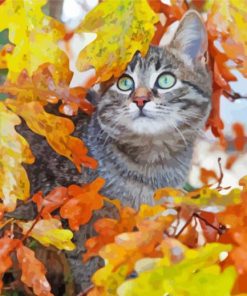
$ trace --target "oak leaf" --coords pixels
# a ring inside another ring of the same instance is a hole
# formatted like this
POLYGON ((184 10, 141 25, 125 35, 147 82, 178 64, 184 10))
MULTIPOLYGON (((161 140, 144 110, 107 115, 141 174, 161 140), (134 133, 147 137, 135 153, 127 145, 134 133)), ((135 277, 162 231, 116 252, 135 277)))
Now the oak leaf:
POLYGON ((56 187, 56 188, 52 190, 49 194, 44 197, 43 198, 42 192, 37 192, 32 198, 33 202, 35 202, 37 206, 38 212, 40 212, 41 217, 45 219, 47 219, 51 218, 51 213, 62 206, 68 199, 69 198, 68 193, 68 191, 66 187, 56 187))
POLYGON ((77 33, 84 32, 96 33, 98 38, 84 48, 79 55, 77 62, 77 68, 81 71, 94 67, 96 71, 96 75, 99 81, 103 81, 107 80, 113 76, 116 77, 120 76, 134 55, 136 51, 140 51, 144 57, 149 47, 150 42, 155 32, 154 24, 159 20, 148 4, 146 0, 137 0, 139 1, 129 0, 124 1, 118 0, 105 0, 88 13, 85 18, 76 31, 77 33))
POLYGON ((217 189, 213 189, 206 186, 200 189, 186 193, 178 190, 174 190, 173 188, 169 188, 158 189, 155 194, 156 198, 160 199, 164 197, 164 204, 171 205, 181 205, 183 204, 200 209, 202 209, 210 206, 214 206, 220 210, 224 209, 227 206, 233 204, 237 204, 241 202, 241 198, 242 190, 236 188, 232 189, 229 193, 225 194, 221 194, 217 189))
POLYGON ((30 249, 23 245, 22 245, 17 248, 17 258, 20 265, 21 271, 22 272, 21 277, 21 281, 27 285, 29 287, 33 288, 35 295, 40 296, 53 296, 50 285, 45 276, 46 270, 42 262, 38 260, 35 256, 34 252, 30 249))
POLYGON ((64 156, 73 161, 79 171, 81 171, 81 164, 95 169, 97 165, 97 161, 91 157, 87 155, 88 150, 82 141, 78 138, 74 137, 70 135, 74 130, 74 124, 69 119, 51 114, 46 112, 41 104, 37 101, 35 101, 23 104, 22 102, 13 100, 7 100, 6 104, 16 113, 22 117, 26 122, 29 128, 36 133, 45 137, 50 146, 58 153, 64 156))
POLYGON ((45 246, 52 245, 59 249, 69 250, 73 250, 76 246, 70 241, 73 237, 73 232, 67 229, 63 229, 60 221, 54 218, 48 219, 42 219, 38 221, 34 221, 22 222, 20 221, 16 222, 23 230, 23 234, 33 237, 35 239, 45 246))
POLYGON ((80 225, 86 224, 91 218, 94 210, 102 208, 104 203, 103 199, 103 195, 99 194, 98 192, 104 185, 105 181, 101 178, 98 178, 91 183, 90 183, 81 187, 76 185, 72 185, 68 187, 68 196, 70 197, 66 203, 61 207, 60 212, 61 216, 69 221, 69 225, 72 230, 78 230, 80 225))
POLYGON ((46 0, 35 1, 35 0, 28 1, 22 0, 18 1, 12 0, 1 2, 0 9, 1 18, 0 21, 0 31, 7 29, 9 30, 9 40, 15 47, 12 53, 6 56, 6 62, 8 70, 7 79, 12 82, 16 81, 21 70, 25 69, 30 76, 41 64, 48 63, 54 64, 56 67, 56 74, 53 76, 57 83, 62 78, 64 80, 70 80, 71 76, 69 69, 68 59, 63 51, 58 46, 57 42, 65 36, 65 28, 62 23, 44 14, 41 9, 46 3, 46 0))
POLYGON ((30 185, 27 174, 25 170, 22 165, 22 163, 26 163, 31 164, 34 160, 32 153, 28 144, 24 138, 15 131, 15 126, 21 123, 20 119, 14 113, 7 109, 5 105, 0 101, 0 139, 1 137, 0 146, 0 197, 3 201, 6 210, 11 211, 15 209, 17 199, 26 200, 29 196, 30 185))
POLYGON ((116 290, 119 285, 125 281, 126 277, 130 275, 134 270, 135 263, 140 259, 146 257, 158 257, 162 255, 159 246, 164 238, 164 232, 173 220, 169 217, 160 216, 152 219, 143 218, 143 221, 139 218, 137 224, 137 231, 130 232, 126 232, 116 235, 113 243, 108 244, 99 251, 99 255, 106 260, 106 266, 97 271, 92 278, 95 288, 91 291, 89 295, 95 295, 92 293, 98 293, 99 289, 102 295, 117 295, 116 290))
MULTIPOLYGON (((198 295, 198 291, 207 296, 216 295, 230 295, 231 290, 235 279, 236 273, 233 267, 229 267, 222 271, 219 265, 219 256, 221 252, 226 252, 230 250, 230 246, 213 243, 201 248, 193 250, 188 249, 182 250, 179 246, 173 247, 174 252, 181 252, 183 256, 182 256, 180 261, 173 264, 167 255, 163 257, 165 258, 155 259, 151 263, 149 258, 148 263, 149 267, 142 270, 139 267, 138 277, 134 279, 129 279, 117 289, 117 294, 121 296, 143 295, 146 296, 152 295, 156 296, 168 294, 171 295, 189 295, 194 296, 198 295)), ((168 251, 173 252, 172 248, 168 251)), ((136 266, 140 265, 139 261, 136 266)))
POLYGON ((223 267, 224 266, 235 265, 238 275, 235 283, 234 292, 241 293, 247 293, 247 287, 246 282, 247 272, 247 266, 245 258, 247 257, 247 250, 246 246, 247 242, 247 237, 245 229, 247 218, 247 203, 246 176, 240 180, 240 185, 244 186, 243 191, 241 197, 241 203, 233 205, 228 206, 225 211, 217 214, 217 218, 219 222, 226 226, 226 231, 220 236, 219 241, 223 243, 231 243, 233 247, 224 263, 223 267))
POLYGON ((229 98, 233 99, 240 97, 239 94, 234 93, 229 83, 229 82, 238 80, 232 72, 233 69, 240 71, 247 78, 246 66, 247 62, 247 35, 246 33, 244 19, 247 12, 246 7, 243 1, 236 1, 232 0, 220 1, 215 0, 213 1, 206 1, 205 9, 208 10, 207 27, 209 46, 209 52, 212 68, 213 68, 214 82, 213 86, 214 90, 212 101, 213 104, 211 113, 207 125, 212 127, 212 131, 214 135, 220 137, 222 145, 226 147, 226 142, 222 131, 224 127, 219 111, 220 97, 222 94, 229 98), (220 41, 221 48, 216 46, 220 41))
POLYGON ((124 232, 128 232, 132 231, 136 223, 135 219, 136 213, 133 209, 128 207, 123 207, 125 208, 120 209, 119 218, 117 219, 108 218, 104 218, 97 220, 94 224, 94 228, 98 235, 90 238, 86 241, 85 246, 87 250, 83 256, 84 262, 93 256, 97 256, 101 248, 107 244, 114 242, 115 237, 116 235, 124 232))
POLYGON ((0 66, 8 69, 7 81, 0 88, 0 92, 7 93, 16 99, 8 101, 8 107, 14 109, 16 113, 24 118, 31 126, 34 132, 46 137, 50 145, 57 152, 73 161, 80 172, 81 164, 95 168, 96 166, 96 161, 88 156, 86 147, 80 139, 70 136, 74 129, 74 125, 69 119, 54 117, 46 112, 43 107, 49 102, 54 104, 60 100, 66 104, 65 114, 72 115, 76 113, 79 107, 83 109, 86 113, 91 113, 93 109, 92 105, 85 99, 86 90, 80 87, 69 89, 69 84, 72 77, 72 73, 69 69, 69 64, 68 59, 65 54, 58 46, 58 41, 64 38, 66 31, 64 25, 58 21, 44 14, 41 10, 42 6, 46 4, 46 0, 36 1, 32 0, 28 1, 23 0, 19 1, 10 0, 3 2, 0 6, 0 14, 3 16, 0 21, 0 30, 9 29, 9 39, 14 45, 6 45, 1 51, 1 55, 4 59, 0 66), (58 127, 60 128, 60 137, 54 136, 58 127), (35 117, 36 111, 38 114, 37 121, 35 117))
POLYGON ((5 237, 0 238, 0 279, 0 293, 3 286, 2 278, 5 272, 11 267, 13 263, 11 257, 10 258, 11 253, 15 250, 20 243, 20 241, 16 239, 9 238, 8 236, 3 236, 5 237))

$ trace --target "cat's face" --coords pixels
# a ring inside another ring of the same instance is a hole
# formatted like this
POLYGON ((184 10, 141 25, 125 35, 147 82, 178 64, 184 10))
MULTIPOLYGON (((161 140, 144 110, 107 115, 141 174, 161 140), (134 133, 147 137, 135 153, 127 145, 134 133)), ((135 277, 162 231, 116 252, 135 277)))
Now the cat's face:
POLYGON ((124 73, 117 81, 109 82, 103 86, 103 95, 97 107, 97 116, 102 129, 114 137, 122 137, 148 135, 178 134, 182 135, 185 129, 201 128, 204 124, 209 112, 210 107, 211 85, 211 79, 203 59, 207 47, 205 30, 201 21, 196 13, 190 12, 183 19, 171 43, 165 47, 150 47, 149 52, 143 59, 140 54, 136 54, 124 73))

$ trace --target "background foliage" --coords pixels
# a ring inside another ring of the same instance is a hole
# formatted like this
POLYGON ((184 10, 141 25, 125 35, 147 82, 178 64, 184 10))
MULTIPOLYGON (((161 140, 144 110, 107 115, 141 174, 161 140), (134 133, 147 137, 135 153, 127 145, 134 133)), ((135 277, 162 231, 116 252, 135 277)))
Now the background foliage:
MULTIPOLYGON (((74 129, 72 121, 63 117, 46 113, 44 105, 62 102, 59 111, 68 115, 75 115, 79 108, 90 115, 95 108, 84 98, 87 90, 96 83, 109 79, 112 75, 118 78, 137 49, 145 56, 150 43, 159 44, 160 40, 171 24, 180 19, 189 8, 195 8, 203 14, 208 33, 209 51, 207 58, 213 73, 213 107, 207 125, 225 148, 228 144, 223 134, 224 126, 219 114, 219 99, 223 93, 229 100, 236 100, 241 96, 233 91, 229 83, 237 79, 231 70, 235 69, 247 77, 247 34, 246 26, 247 4, 245 0, 205 1, 171 1, 170 6, 158 0, 125 0, 105 0, 89 13, 74 31, 67 32, 65 26, 57 20, 46 15, 42 10, 47 1, 21 0, 0 0, 0 15, 1 46, 0 55, 1 81, 0 90, 2 94, 0 104, 0 225, 2 235, 0 239, 0 291, 7 295, 8 291, 22 290, 27 295, 52 295, 50 284, 46 277, 46 268, 38 258, 38 245, 53 246, 58 249, 71 250, 76 246, 72 243, 73 231, 90 221, 93 211, 100 210, 105 202, 113 202, 119 211, 119 219, 104 218, 96 221, 95 226, 98 235, 87 240, 87 250, 83 261, 97 255, 105 259, 106 265, 94 274, 92 280, 94 285, 87 295, 191 295, 198 295, 198 290, 204 295, 241 295, 247 292, 247 266, 245 262, 247 257, 247 235, 244 230, 247 222, 247 177, 240 179, 241 188, 222 188, 223 171, 219 159, 220 177, 213 171, 202 170, 202 180, 206 185, 199 189, 187 188, 183 191, 171 188, 159 189, 154 196, 158 200, 165 199, 160 205, 152 206, 142 205, 139 211, 120 205, 117 201, 111 201, 99 193, 105 182, 100 178, 84 186, 55 187, 46 197, 40 191, 30 198, 30 184, 23 163, 31 165, 35 160, 28 143, 14 128, 24 119, 32 131, 43 136, 56 152, 70 159, 80 172, 84 167, 97 168, 97 161, 87 155, 88 150, 81 140, 71 135, 74 129), (69 69, 69 59, 57 44, 62 41, 67 45, 74 34, 80 34, 84 32, 94 32, 98 37, 80 52, 77 61, 77 67, 81 71, 94 67, 96 73, 87 80, 86 87, 69 87, 73 74, 69 69), (7 217, 22 203, 36 203, 39 213, 34 220, 23 221, 7 217), (61 218, 68 220, 69 229, 62 228, 61 218), (213 176, 216 184, 209 183, 213 176), (215 210, 209 212, 209 206, 215 210)), ((237 123, 234 128, 236 136, 234 144, 237 151, 243 150, 245 143, 244 128, 237 123)), ((73 289, 67 281, 68 291, 73 294, 73 289)))

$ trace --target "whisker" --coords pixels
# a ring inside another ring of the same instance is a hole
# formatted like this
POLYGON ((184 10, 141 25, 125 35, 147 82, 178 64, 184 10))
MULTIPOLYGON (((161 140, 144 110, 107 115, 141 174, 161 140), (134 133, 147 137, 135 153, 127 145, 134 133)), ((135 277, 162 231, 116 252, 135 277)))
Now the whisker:
POLYGON ((187 148, 188 144, 183 134, 180 129, 176 126, 174 122, 171 122, 172 126, 174 127, 181 137, 184 142, 184 143, 187 148))

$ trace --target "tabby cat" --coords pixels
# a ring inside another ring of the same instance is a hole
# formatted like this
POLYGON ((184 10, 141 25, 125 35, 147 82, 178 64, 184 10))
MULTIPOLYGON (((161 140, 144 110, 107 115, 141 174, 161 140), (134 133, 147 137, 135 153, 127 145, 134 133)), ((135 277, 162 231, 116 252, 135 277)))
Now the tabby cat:
MULTIPOLYGON (((200 16, 194 11, 189 11, 183 18, 170 43, 163 47, 157 47, 151 46, 145 58, 137 53, 120 78, 116 80, 112 79, 101 85, 99 92, 90 91, 87 98, 96 104, 96 110, 91 119, 82 114, 74 118, 76 129, 74 135, 83 139, 87 144, 91 155, 100 162, 97 171, 85 170, 80 175, 71 163, 63 157, 56 154, 41 137, 32 133, 23 123, 19 131, 28 139, 36 159, 34 165, 26 167, 32 187, 32 193, 42 190, 46 194, 57 185, 81 184, 91 181, 98 175, 106 179, 106 184, 102 192, 106 196, 120 199, 123 204, 137 208, 143 203, 153 204, 153 192, 158 188, 168 186, 181 187, 184 183, 190 168, 194 142, 198 134, 204 126, 210 110, 211 84, 211 77, 205 61, 205 56, 207 49, 207 34, 200 16)), ((99 261, 96 257, 83 266, 81 262, 81 255, 84 250, 83 243, 92 233, 92 222, 98 217, 115 215, 109 207, 97 212, 90 223, 86 226, 82 226, 79 232, 74 235, 79 248, 75 251, 68 253, 78 290, 86 288, 89 284, 91 274, 98 267, 99 261)))

